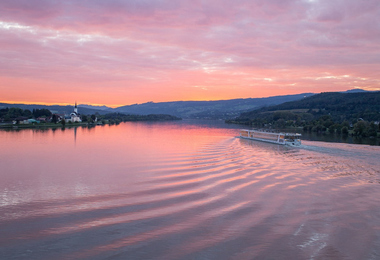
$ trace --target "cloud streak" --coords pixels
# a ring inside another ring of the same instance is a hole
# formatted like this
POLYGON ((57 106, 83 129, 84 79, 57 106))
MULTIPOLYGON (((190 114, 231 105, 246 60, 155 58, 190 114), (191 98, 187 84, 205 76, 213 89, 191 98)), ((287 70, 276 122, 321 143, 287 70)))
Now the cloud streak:
POLYGON ((265 0, 246 1, 242 0, 178 1, 152 0, 127 1, 117 0, 101 1, 5 0, 0 2, 0 88, 3 100, 54 102, 69 102, 74 99, 89 103, 115 105, 151 101, 224 99, 242 97, 257 97, 306 92, 339 91, 357 87, 371 90, 380 89, 380 50, 380 2, 376 0, 265 0))

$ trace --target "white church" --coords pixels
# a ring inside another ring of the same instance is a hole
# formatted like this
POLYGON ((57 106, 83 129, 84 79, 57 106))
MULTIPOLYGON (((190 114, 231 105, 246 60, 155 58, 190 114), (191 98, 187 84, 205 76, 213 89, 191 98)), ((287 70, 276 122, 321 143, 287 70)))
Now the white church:
POLYGON ((82 122, 80 114, 78 113, 77 102, 75 102, 74 111, 69 115, 71 116, 65 116, 65 121, 68 122, 73 122, 71 123, 78 122, 82 122))

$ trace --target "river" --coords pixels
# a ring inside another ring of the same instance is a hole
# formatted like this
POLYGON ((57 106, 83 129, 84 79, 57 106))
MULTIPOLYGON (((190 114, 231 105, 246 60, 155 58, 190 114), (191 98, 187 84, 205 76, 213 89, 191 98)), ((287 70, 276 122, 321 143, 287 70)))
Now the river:
POLYGON ((310 141, 303 140, 302 147, 288 147, 237 138, 239 127, 218 122, 182 120, 173 122, 139 123, 132 122, 90 128, 5 131, 0 131, 0 259, 244 259, 380 259, 380 146, 310 141))

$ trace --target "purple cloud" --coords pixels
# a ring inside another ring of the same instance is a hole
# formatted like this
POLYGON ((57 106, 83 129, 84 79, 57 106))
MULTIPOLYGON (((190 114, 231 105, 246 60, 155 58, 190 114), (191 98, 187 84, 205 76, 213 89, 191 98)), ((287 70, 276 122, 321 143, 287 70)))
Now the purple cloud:
MULTIPOLYGON (((360 87, 379 90, 380 36, 380 2, 376 0, 258 0, 254 1, 242 0, 179 1, 159 0, 60 1, 38 0, 34 1, 2 0, 0 4, 0 77, 36 80, 52 82, 69 82, 83 89, 90 89, 85 83, 91 84, 112 82, 113 89, 126 89, 134 92, 133 87, 144 88, 148 86, 178 88, 178 94, 185 87, 202 86, 210 92, 208 99, 215 99, 215 92, 209 90, 229 84, 230 93, 242 97, 260 86, 267 86, 267 96, 283 91, 284 87, 293 93, 308 91, 326 91, 326 82, 338 90, 360 87), (325 71, 329 76, 323 78, 325 71)), ((202 91, 201 87, 195 87, 196 91, 202 91)), ((153 95, 146 100, 155 100, 153 95)))

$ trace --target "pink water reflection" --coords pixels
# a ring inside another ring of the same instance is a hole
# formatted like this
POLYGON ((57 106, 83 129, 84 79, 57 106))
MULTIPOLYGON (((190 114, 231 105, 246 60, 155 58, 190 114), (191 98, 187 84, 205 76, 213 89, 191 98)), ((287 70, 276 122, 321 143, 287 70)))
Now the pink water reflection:
POLYGON ((379 163, 380 147, 304 142, 303 147, 295 148, 235 138, 237 130, 210 124, 206 125, 178 121, 159 123, 127 123, 116 126, 39 131, 0 132, 0 140, 7 148, 0 151, 1 182, 0 191, 0 244, 5 245, 2 257, 26 256, 30 259, 52 259, 59 251, 60 259, 90 258, 103 259, 114 256, 118 259, 150 259, 158 256, 162 259, 196 259, 206 255, 216 259, 278 259, 282 256, 288 259, 323 259, 328 256, 351 256, 355 259, 366 259, 378 253, 377 231, 379 226, 379 163))
POLYGON ((118 192, 123 188, 127 191, 136 190, 134 183, 141 181, 143 174, 148 174, 150 169, 161 162, 186 155, 200 149, 205 145, 225 138, 226 132, 216 128, 206 128, 195 125, 188 125, 181 123, 123 123, 119 125, 107 126, 99 126, 91 128, 84 127, 50 130, 40 130, 30 129, 18 131, 0 132, 0 139, 5 149, 0 150, 0 166, 2 170, 0 187, 4 192, 6 198, 2 203, 9 204, 19 203, 23 201, 40 200, 94 194, 118 192))

